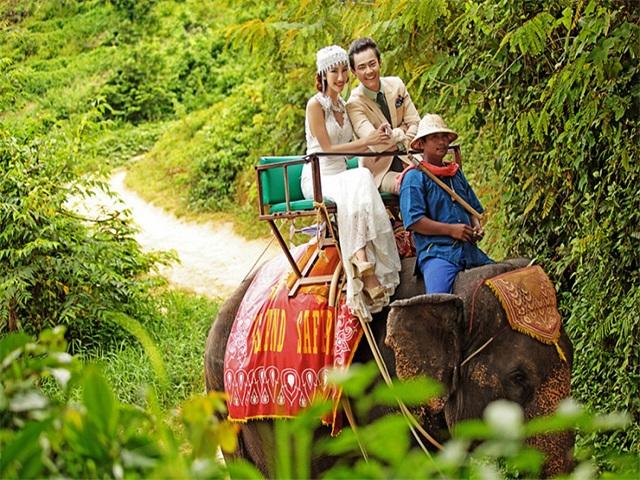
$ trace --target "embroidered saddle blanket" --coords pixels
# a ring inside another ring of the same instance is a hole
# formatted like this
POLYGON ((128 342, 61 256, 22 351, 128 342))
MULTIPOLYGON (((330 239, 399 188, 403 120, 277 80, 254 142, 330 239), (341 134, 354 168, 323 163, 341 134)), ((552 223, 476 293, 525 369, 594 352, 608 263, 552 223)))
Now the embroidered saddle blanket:
MULTIPOLYGON (((301 288, 294 297, 289 297, 289 265, 284 256, 279 256, 264 265, 258 272, 246 293, 237 313, 227 344, 224 361, 224 382, 230 420, 245 422, 250 419, 271 418, 292 418, 319 396, 333 402, 333 409, 330 415, 322 419, 323 423, 331 425, 333 434, 339 429, 336 414, 341 391, 327 383, 328 370, 348 367, 363 334, 359 321, 339 299, 335 307, 329 307, 328 288, 301 288)), ((328 247, 323 255, 330 257, 316 263, 318 269, 332 269, 339 257, 335 247, 328 247)), ((298 263, 304 262, 314 245, 306 244, 296 248, 291 252, 298 263)), ((330 271, 317 271, 315 266, 311 273, 316 275, 333 273, 330 271)))
POLYGON ((546 344, 555 344, 561 358, 566 361, 564 354, 560 348, 558 342, 560 336, 561 318, 557 308, 555 288, 542 268, 538 264, 518 269, 484 280, 498 298, 504 309, 511 328, 534 338, 546 344))

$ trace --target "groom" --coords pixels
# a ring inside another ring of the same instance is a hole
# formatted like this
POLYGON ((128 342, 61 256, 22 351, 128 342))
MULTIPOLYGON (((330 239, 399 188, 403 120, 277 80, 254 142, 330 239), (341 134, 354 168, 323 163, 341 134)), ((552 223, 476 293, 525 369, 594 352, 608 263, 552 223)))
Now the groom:
MULTIPOLYGON (((355 133, 359 138, 363 138, 387 121, 391 126, 391 140, 386 143, 368 146, 374 152, 396 151, 400 150, 407 151, 411 142, 416 134, 420 117, 401 79, 397 77, 380 77, 380 53, 376 43, 370 38, 364 37, 353 41, 348 52, 350 68, 360 81, 360 85, 353 90, 347 104, 347 110, 355 133)), ((388 156, 379 157, 363 157, 362 166, 369 168, 380 191, 398 194, 397 176, 406 166, 400 157, 388 156)))

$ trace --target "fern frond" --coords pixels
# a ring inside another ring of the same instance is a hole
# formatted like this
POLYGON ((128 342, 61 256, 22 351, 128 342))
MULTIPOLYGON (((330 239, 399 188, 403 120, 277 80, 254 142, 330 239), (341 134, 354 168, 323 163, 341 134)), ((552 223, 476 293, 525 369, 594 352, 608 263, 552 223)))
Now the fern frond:
POLYGON ((543 192, 542 190, 537 190, 539 191, 535 192, 533 196, 527 205, 523 213, 524 216, 527 216, 529 212, 535 208, 538 202, 541 197, 543 192))
POLYGON ((556 197, 557 199, 557 195, 554 191, 553 193, 549 193, 546 197, 544 201, 541 214, 541 218, 546 218, 549 214, 555 203, 556 197))
POLYGON ((526 180, 522 187, 522 191, 526 191, 530 186, 537 178, 537 174, 533 174, 526 180))
POLYGON ((552 15, 546 12, 542 12, 523 24, 519 28, 512 32, 507 34, 512 51, 518 50, 523 54, 538 55, 544 51, 547 39, 554 28, 556 24, 555 19, 552 15))

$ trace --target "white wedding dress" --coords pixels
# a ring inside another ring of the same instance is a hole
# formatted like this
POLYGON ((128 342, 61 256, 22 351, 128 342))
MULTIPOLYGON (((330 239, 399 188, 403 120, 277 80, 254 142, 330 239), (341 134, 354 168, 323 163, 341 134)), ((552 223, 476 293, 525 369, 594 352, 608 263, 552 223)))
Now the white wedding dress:
MULTIPOLYGON (((336 202, 339 240, 347 282, 346 302, 353 313, 367 320, 371 320, 371 314, 381 310, 388 302, 399 282, 400 261, 391 224, 385 208, 370 171, 365 168, 346 169, 347 158, 343 156, 319 157, 323 196, 336 202), (352 263, 355 252, 365 247, 368 261, 375 263, 375 274, 380 282, 385 288, 385 295, 372 305, 365 301, 362 281, 354 276, 354 267, 352 263)), ((310 101, 315 98, 321 105, 324 113, 327 132, 332 145, 343 144, 352 141, 353 131, 348 116, 344 113, 344 122, 342 126, 337 122, 331 107, 331 99, 319 92, 310 101)), ((313 187, 310 164, 305 164, 302 172, 301 183, 302 192, 306 198, 313 198, 313 187)), ((320 144, 310 131, 308 118, 304 118, 307 148, 307 154, 322 151, 320 144)), ((344 108, 345 104, 344 99, 338 98, 344 108)))

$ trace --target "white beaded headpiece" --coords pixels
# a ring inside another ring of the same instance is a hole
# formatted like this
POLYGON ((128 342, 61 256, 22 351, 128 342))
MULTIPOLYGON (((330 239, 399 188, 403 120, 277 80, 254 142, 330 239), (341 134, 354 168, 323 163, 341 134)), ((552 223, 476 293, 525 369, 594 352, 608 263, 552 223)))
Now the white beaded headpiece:
POLYGON ((316 57, 317 72, 320 73, 324 72, 340 64, 347 64, 349 63, 347 52, 342 47, 335 45, 331 45, 321 49, 317 52, 316 57))

